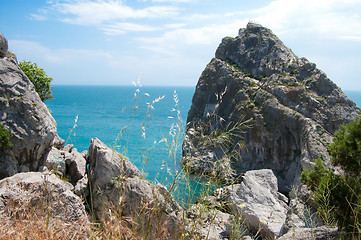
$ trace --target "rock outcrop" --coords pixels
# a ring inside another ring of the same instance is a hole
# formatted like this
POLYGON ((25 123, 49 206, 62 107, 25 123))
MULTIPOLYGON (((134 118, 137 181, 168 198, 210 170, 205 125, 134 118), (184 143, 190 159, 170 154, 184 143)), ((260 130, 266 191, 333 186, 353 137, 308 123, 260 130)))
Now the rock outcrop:
MULTIPOLYGON (((13 135, 11 142, 13 146, 9 149, 0 148, 0 179, 11 176, 19 172, 37 171, 43 164, 46 155, 53 144, 53 141, 56 135, 56 123, 49 111, 36 92, 34 86, 18 66, 15 56, 12 55, 8 57, 0 57, 0 123, 5 129, 10 129, 13 135)), ((5 48, 1 44, 1 49, 5 48)))
POLYGON ((89 147, 89 187, 91 197, 88 201, 92 203, 92 208, 97 219, 106 219, 111 217, 112 211, 118 209, 120 215, 124 217, 129 217, 140 226, 131 226, 141 235, 156 237, 152 234, 163 232, 163 236, 174 237, 181 233, 182 229, 178 215, 181 209, 170 194, 165 187, 159 184, 156 186, 150 182, 143 179, 140 171, 125 157, 109 148, 97 138, 93 138, 89 147))
POLYGON ((199 79, 188 115, 186 135, 184 144, 182 165, 187 171, 197 174, 221 179, 227 182, 234 182, 241 178, 241 174, 249 170, 269 168, 273 170, 277 177, 280 191, 287 193, 293 188, 300 185, 299 178, 302 170, 311 166, 317 158, 322 158, 327 165, 330 159, 326 147, 340 124, 350 122, 358 116, 356 105, 319 69, 305 58, 299 58, 274 35, 272 31, 257 24, 249 23, 246 29, 241 29, 238 37, 225 37, 216 52, 216 56, 206 67, 199 79))
POLYGON ((8 52, 8 42, 6 38, 4 37, 2 33, 0 33, 0 58, 2 58, 6 56, 8 52))
POLYGON ((287 215, 287 205, 288 199, 280 193, 278 192, 277 179, 271 170, 267 169, 248 171, 245 175, 242 183, 229 186, 221 190, 225 196, 222 197, 235 216, 241 216, 250 231, 257 232, 263 237, 273 239, 282 235, 287 215))
POLYGON ((63 181, 53 174, 36 172, 30 172, 26 173, 19 173, 0 181, 0 218, 9 218, 17 215, 17 211, 27 212, 37 208, 44 211, 52 218, 61 220, 68 223, 75 222, 79 223, 84 222, 89 223, 82 200, 72 192, 73 188, 72 184, 63 181))

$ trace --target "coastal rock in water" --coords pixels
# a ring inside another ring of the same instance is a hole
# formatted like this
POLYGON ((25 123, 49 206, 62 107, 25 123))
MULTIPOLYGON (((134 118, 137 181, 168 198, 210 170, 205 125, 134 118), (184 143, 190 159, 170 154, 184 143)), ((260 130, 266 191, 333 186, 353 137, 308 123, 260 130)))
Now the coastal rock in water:
POLYGON ((53 174, 34 172, 30 172, 28 173, 19 173, 0 181, 0 217, 5 219, 14 215, 18 211, 30 211, 33 209, 37 209, 46 210, 46 214, 50 213, 50 218, 58 219, 69 223, 72 222, 88 222, 88 220, 84 205, 79 197, 72 192, 73 186, 69 183, 61 180, 53 174))
POLYGON ((56 135, 56 124, 54 119, 51 115, 49 111, 36 92, 34 86, 18 66, 15 56, 0 58, 0 123, 6 129, 10 129, 13 135, 10 142, 14 145, 9 149, 0 148, 0 179, 13 175, 21 171, 37 171, 39 167, 43 165, 45 156, 49 150, 56 135))
POLYGON ((282 235, 283 227, 286 221, 287 213, 287 198, 278 192, 277 179, 269 168, 260 170, 248 171, 245 175, 241 184, 235 184, 222 189, 217 190, 219 193, 217 197, 223 199, 224 203, 228 206, 233 214, 242 218, 250 231, 254 233, 254 234, 258 232, 262 237, 273 239, 282 235))
POLYGON ((8 51, 8 42, 6 38, 4 37, 2 33, 0 33, 0 58, 2 58, 6 56, 8 51))
POLYGON ((280 191, 287 193, 293 188, 300 185, 299 178, 303 169, 308 168, 320 157, 327 165, 330 159, 326 146, 332 139, 333 134, 341 124, 354 120, 358 115, 358 108, 323 72, 305 58, 299 58, 274 35, 272 31, 257 24, 249 23, 246 29, 241 29, 239 37, 224 37, 216 52, 216 56, 206 67, 199 79, 188 115, 185 141, 183 145, 183 156, 182 165, 188 172, 220 179, 230 183, 240 179, 241 174, 249 170, 269 168, 273 169, 278 181, 280 191))

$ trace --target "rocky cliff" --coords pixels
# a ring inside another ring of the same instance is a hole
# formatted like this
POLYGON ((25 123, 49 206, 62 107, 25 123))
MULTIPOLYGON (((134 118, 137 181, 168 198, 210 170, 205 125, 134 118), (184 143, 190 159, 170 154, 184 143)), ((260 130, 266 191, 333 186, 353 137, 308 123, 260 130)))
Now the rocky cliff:
POLYGON ((14 54, 7 52, 7 41, 1 34, 0 37, 0 95, 0 123, 6 129, 10 129, 13 135, 11 142, 13 146, 10 149, 0 148, 0 179, 13 175, 19 172, 36 171, 43 165, 50 147, 51 147, 56 136, 56 123, 49 111, 36 92, 34 86, 18 66, 16 58, 14 54))
POLYGON ((188 115, 186 137, 183 148, 183 157, 182 164, 185 169, 196 174, 219 178, 227 182, 234 182, 247 170, 268 168, 273 170, 277 177, 279 187, 282 192, 288 192, 294 187, 299 185, 299 177, 302 169, 309 168, 320 156, 327 164, 330 159, 326 146, 332 139, 333 134, 341 124, 354 120, 358 115, 358 108, 323 72, 305 58, 298 58, 271 30, 254 23, 249 23, 245 29, 240 29, 238 37, 225 37, 216 52, 216 56, 206 67, 199 79, 188 115))

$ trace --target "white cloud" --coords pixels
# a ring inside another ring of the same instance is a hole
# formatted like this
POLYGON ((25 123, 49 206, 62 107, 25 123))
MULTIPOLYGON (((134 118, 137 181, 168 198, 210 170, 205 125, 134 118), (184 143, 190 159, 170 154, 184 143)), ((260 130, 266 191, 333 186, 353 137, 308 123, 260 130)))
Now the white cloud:
POLYGON ((244 20, 242 21, 237 21, 227 24, 214 24, 203 27, 196 28, 190 29, 183 28, 181 29, 177 29, 165 32, 162 36, 153 38, 138 38, 137 40, 141 42, 143 48, 159 53, 171 55, 181 55, 185 48, 197 46, 202 46, 209 45, 213 46, 219 43, 223 37, 228 36, 233 36, 237 35, 238 30, 240 26, 245 26, 248 20, 244 20))
POLYGON ((93 1, 89 0, 81 0, 77 1, 56 2, 52 7, 52 8, 61 13, 66 15, 70 15, 72 16, 63 18, 63 21, 71 24, 88 25, 99 25, 105 23, 130 19, 159 18, 175 16, 178 14, 177 8, 168 6, 153 6, 140 9, 135 9, 126 5, 120 0, 97 0, 93 1))
POLYGON ((315 37, 325 39, 329 39, 346 38, 355 40, 359 40, 361 36, 361 15, 358 13, 361 12, 361 1, 347 0, 342 1, 338 0, 320 0, 316 1, 312 0, 295 0, 291 1, 287 0, 275 0, 266 7, 253 11, 253 17, 252 19, 268 27, 281 34, 288 35, 292 34, 295 38, 307 34, 311 34, 315 37))
POLYGON ((112 25, 106 25, 101 27, 104 32, 109 35, 115 35, 124 34, 128 32, 140 32, 155 31, 160 29, 161 28, 144 25, 132 23, 120 22, 122 23, 116 23, 112 25))

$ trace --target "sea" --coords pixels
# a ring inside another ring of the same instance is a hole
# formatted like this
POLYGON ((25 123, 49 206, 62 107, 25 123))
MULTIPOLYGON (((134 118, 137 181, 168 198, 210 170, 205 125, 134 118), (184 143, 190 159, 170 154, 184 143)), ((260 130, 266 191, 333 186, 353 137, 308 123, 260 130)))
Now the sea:
MULTIPOLYGON (((188 183, 184 182, 180 176, 180 165, 183 141, 188 111, 190 108, 195 87, 108 86, 67 86, 55 85, 52 90, 54 99, 45 101, 57 123, 58 135, 65 140, 67 144, 72 144, 80 152, 88 150, 91 138, 97 137, 109 147, 125 156, 142 171, 146 179, 157 183, 161 183, 169 187, 176 183, 180 186, 187 187, 202 194, 203 188, 209 188, 203 185, 204 180, 195 177, 187 178, 188 183)), ((345 91, 346 95, 361 108, 361 91, 345 91)), ((199 196, 191 196, 196 198, 199 196)))

